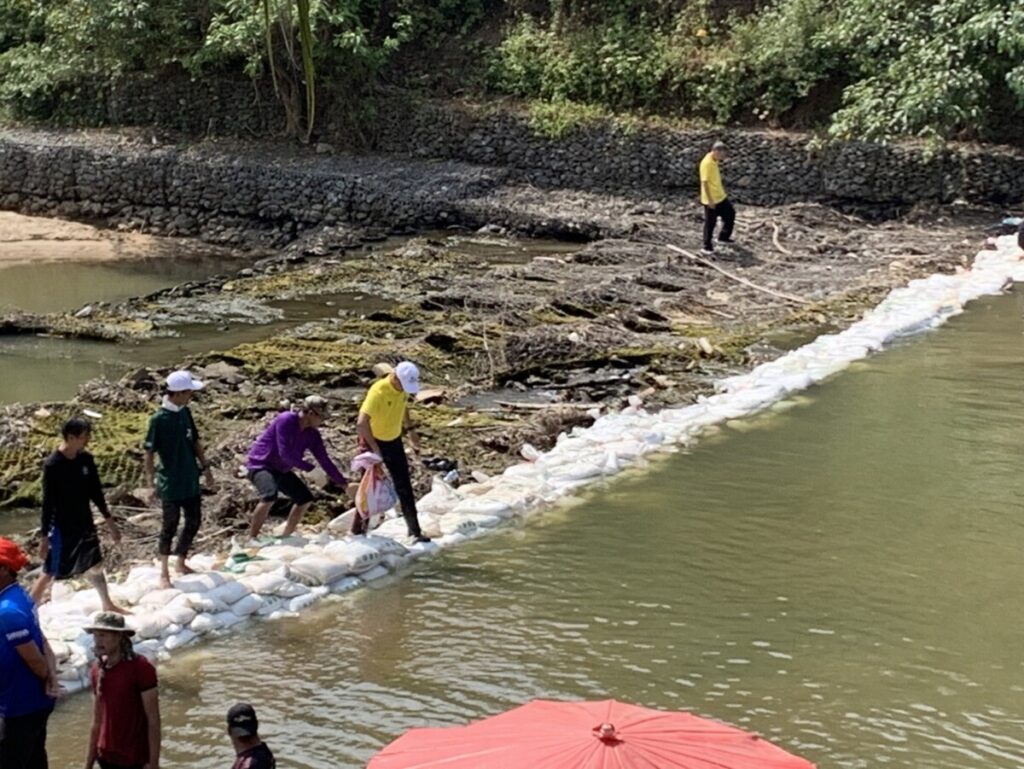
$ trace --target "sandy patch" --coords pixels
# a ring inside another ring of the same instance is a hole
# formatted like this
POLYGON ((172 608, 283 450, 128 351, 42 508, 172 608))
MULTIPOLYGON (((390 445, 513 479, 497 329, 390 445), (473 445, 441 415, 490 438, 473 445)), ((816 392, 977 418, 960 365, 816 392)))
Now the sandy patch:
POLYGON ((100 261, 133 258, 156 252, 159 239, 135 233, 116 233, 97 229, 89 225, 50 218, 26 216, 10 212, 0 212, 0 268, 17 264, 62 261, 100 261))

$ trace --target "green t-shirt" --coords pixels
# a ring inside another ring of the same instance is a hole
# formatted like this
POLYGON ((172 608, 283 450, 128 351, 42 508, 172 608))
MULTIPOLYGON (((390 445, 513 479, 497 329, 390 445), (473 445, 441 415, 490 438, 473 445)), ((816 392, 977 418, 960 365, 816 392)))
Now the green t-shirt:
POLYGON ((200 496, 200 473, 195 446, 200 436, 188 407, 182 407, 177 413, 162 407, 151 417, 144 447, 158 456, 159 461, 156 473, 156 488, 161 499, 167 501, 178 501, 200 496))

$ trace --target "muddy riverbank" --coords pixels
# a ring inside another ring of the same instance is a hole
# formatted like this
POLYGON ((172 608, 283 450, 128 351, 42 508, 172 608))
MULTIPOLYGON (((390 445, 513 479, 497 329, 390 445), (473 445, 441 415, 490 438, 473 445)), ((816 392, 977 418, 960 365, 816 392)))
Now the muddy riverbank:
MULTIPOLYGON (((167 360, 165 369, 187 364, 212 383, 194 410, 208 442, 217 487, 206 503, 205 538, 222 539, 240 529, 254 500, 239 472, 249 442, 278 408, 310 392, 324 393, 340 406, 326 430, 328 443, 339 457, 351 456, 358 402, 377 365, 410 357, 423 367, 428 397, 415 407, 426 454, 456 459, 465 483, 514 463, 525 441, 545 449, 565 430, 639 397, 652 406, 690 401, 723 375, 749 368, 822 331, 845 327, 890 289, 911 279, 964 266, 998 213, 968 208, 923 209, 897 220, 877 222, 815 204, 740 209, 737 245, 720 248, 711 261, 698 256, 700 210, 691 201, 502 185, 500 169, 469 168, 444 185, 447 164, 402 164, 403 173, 363 161, 344 160, 364 164, 375 192, 352 193, 374 212, 359 223, 360 206, 346 207, 350 220, 281 226, 269 240, 241 235, 268 232, 259 215, 240 228, 237 246, 269 250, 250 267, 120 302, 30 318, 15 312, 0 323, 0 332, 63 334, 119 340, 156 334, 183 319, 225 328, 241 323, 267 324, 275 301, 291 298, 331 303, 340 295, 372 299, 374 307, 343 306, 316 320, 246 343, 225 346, 185 360, 167 360), (440 223, 467 239, 553 233, 589 242, 520 259, 492 261, 458 248, 450 238, 416 238, 401 246, 355 256, 347 253, 353 242, 409 227, 440 223), (423 218, 388 217, 412 200, 423 218)), ((72 402, 11 405, 0 411, 0 508, 31 507, 38 502, 38 467, 66 415, 87 408, 99 414, 93 448, 117 511, 126 518, 127 544, 112 552, 113 561, 149 553, 159 518, 140 499, 141 439, 148 414, 155 408, 162 369, 141 368, 116 382, 91 381, 72 402)), ((147 204, 69 200, 23 193, 3 205, 68 215, 90 214, 129 229, 169 232, 147 204)), ((313 520, 333 515, 348 506, 336 490, 323 490, 313 520)), ((222 205, 192 233, 210 240, 226 214, 222 205)), ((430 485, 430 473, 420 467, 417 481, 423 491, 430 485)), ((308 173, 310 159, 295 160, 308 173)), ((228 168, 223 154, 213 167, 228 168)))

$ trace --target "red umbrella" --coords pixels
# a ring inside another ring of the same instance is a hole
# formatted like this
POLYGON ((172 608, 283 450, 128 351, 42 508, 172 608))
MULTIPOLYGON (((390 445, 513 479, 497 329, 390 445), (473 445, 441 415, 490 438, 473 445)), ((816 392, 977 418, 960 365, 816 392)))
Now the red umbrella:
POLYGON ((505 713, 460 727, 413 729, 389 745, 369 762, 367 769, 814 769, 814 765, 738 728, 685 713, 657 711, 609 700, 597 702, 561 702, 537 700, 505 713))

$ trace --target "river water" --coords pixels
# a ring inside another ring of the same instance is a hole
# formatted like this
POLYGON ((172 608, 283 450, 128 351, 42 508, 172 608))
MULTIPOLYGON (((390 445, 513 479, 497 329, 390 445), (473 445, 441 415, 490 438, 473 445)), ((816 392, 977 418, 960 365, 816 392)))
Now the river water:
MULTIPOLYGON (((1022 457, 1024 453, 1024 301, 1012 295, 979 302, 944 328, 856 366, 776 410, 724 429, 683 454, 671 455, 514 528, 447 552, 399 580, 322 604, 298 619, 248 625, 240 635, 211 641, 161 667, 166 767, 223 768, 232 760, 222 724, 224 710, 237 699, 256 703, 265 735, 283 767, 360 767, 380 747, 409 727, 463 723, 535 698, 617 698, 655 707, 685 709, 754 730, 824 767, 1005 768, 1024 766, 1024 533, 1022 457)), ((79 695, 62 704, 50 722, 54 766, 73 766, 82 758, 90 713, 89 697, 79 695)))
MULTIPOLYGON (((227 327, 213 324, 182 325, 163 330, 172 334, 138 342, 120 344, 32 335, 0 335, 0 404, 60 400, 73 397, 80 383, 102 376, 113 380, 141 366, 166 367, 192 356, 261 340, 301 324, 337 315, 340 310, 362 314, 390 306, 391 302, 363 294, 334 294, 266 302, 280 313, 280 319, 262 325, 234 323, 227 327)), ((0 312, 13 309, 39 313, 74 311, 89 303, 101 301, 116 302, 189 281, 198 281, 219 273, 232 274, 249 263, 241 257, 188 254, 99 261, 94 260, 33 263, 0 264, 0 312)), ((579 249, 577 244, 540 240, 523 240, 433 232, 425 235, 443 241, 449 249, 493 263, 524 263, 536 255, 555 256, 579 249)), ((375 251, 396 248, 410 239, 406 237, 393 237, 381 243, 351 249, 344 258, 372 258, 375 251)), ((83 244, 82 249, 102 249, 103 241, 83 244)))

